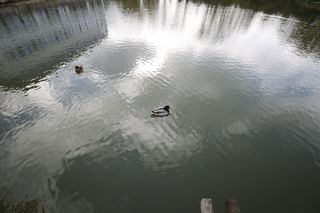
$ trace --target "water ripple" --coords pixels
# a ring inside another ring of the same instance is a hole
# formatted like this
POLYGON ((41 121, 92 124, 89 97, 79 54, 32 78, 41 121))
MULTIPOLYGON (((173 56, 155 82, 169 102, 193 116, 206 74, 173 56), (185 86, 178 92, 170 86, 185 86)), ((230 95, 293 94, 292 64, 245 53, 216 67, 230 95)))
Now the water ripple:
POLYGON ((15 193, 18 200, 28 194, 40 198, 48 199, 53 212, 151 212, 145 203, 161 207, 163 212, 194 212, 194 203, 205 194, 217 196, 217 201, 226 194, 236 196, 244 202, 256 200, 256 194, 261 195, 261 202, 252 202, 244 207, 250 212, 257 212, 262 203, 270 213, 269 203, 276 203, 279 212, 287 212, 292 200, 296 200, 295 212, 319 212, 317 202, 319 171, 319 129, 320 125, 319 90, 319 35, 317 30, 306 24, 315 17, 311 12, 301 18, 302 8, 296 14, 292 5, 286 9, 286 17, 263 12, 271 9, 260 8, 261 1, 251 8, 250 4, 223 2, 218 4, 184 0, 138 1, 116 1, 82 0, 78 2, 56 2, 19 4, 0 8, 0 33, 3 50, 0 57, 0 187, 7 187, 15 193), (171 108, 171 115, 163 118, 150 117, 151 110, 168 104, 171 108), (74 72, 75 65, 82 65, 85 71, 79 75, 74 72))

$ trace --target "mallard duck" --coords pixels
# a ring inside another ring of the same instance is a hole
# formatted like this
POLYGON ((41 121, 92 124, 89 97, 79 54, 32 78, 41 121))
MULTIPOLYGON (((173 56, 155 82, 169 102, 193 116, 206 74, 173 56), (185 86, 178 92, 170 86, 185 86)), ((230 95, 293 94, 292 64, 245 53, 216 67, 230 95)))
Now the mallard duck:
POLYGON ((167 105, 163 107, 158 109, 152 110, 152 112, 151 116, 154 117, 162 117, 169 116, 170 114, 170 106, 167 105))
POLYGON ((83 72, 83 67, 81 66, 75 66, 75 72, 78 74, 83 72))

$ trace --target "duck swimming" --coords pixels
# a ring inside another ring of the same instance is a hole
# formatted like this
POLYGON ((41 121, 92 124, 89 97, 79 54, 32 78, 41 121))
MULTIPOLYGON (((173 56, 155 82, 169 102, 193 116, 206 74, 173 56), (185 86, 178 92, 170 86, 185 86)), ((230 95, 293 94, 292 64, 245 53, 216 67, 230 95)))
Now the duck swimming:
POLYGON ((157 109, 153 110, 152 111, 151 117, 162 117, 169 116, 170 114, 170 107, 167 105, 162 108, 157 109))
POLYGON ((83 72, 83 67, 81 66, 75 66, 75 71, 78 75, 79 74, 83 72))

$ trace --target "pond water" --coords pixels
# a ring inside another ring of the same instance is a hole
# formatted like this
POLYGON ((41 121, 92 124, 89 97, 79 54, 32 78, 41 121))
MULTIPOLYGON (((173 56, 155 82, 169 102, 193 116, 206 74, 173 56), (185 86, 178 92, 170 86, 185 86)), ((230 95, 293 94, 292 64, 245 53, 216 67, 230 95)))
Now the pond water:
POLYGON ((13 206, 25 201, 36 200, 45 212, 84 212, 197 213, 201 197, 212 197, 217 212, 223 212, 225 198, 237 198, 242 211, 248 213, 319 212, 320 166, 320 26, 316 24, 319 13, 285 1, 203 1, 149 0, 123 1, 84 0, 70 1, 27 2, 0 7, 0 187, 4 200, 13 206), (163 118, 150 118, 151 110, 167 104, 171 106, 171 116, 163 118), (85 71, 79 75, 74 72, 75 65, 83 65, 85 71))

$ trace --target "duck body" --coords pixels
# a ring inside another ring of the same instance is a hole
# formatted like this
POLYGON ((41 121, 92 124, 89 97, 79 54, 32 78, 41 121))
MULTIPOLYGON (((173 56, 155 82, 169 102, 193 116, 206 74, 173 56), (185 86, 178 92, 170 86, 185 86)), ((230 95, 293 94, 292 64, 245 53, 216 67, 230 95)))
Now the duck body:
POLYGON ((83 67, 81 66, 75 66, 75 71, 78 75, 79 74, 83 72, 83 67))
POLYGON ((152 111, 151 117, 165 117, 170 115, 170 108, 169 106, 165 106, 165 107, 153 110, 152 111))

